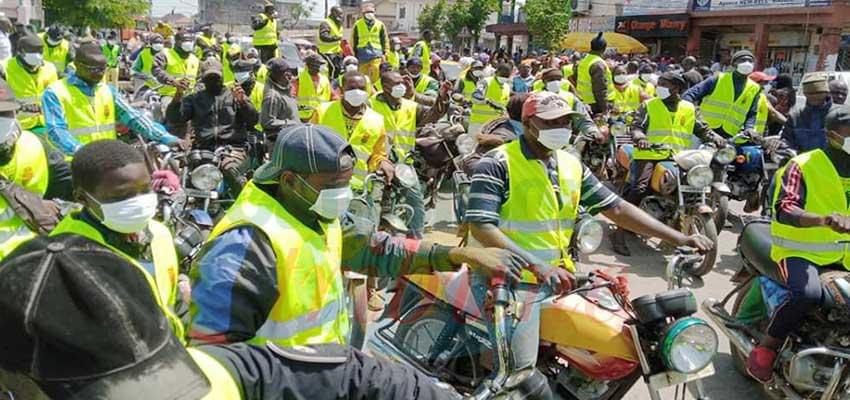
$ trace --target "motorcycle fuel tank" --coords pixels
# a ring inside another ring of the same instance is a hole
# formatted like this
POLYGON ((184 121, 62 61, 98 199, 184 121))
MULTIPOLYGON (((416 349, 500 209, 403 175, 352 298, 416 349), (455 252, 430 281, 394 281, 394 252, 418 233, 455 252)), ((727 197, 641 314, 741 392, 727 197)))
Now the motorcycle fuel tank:
POLYGON ((737 155, 734 162, 735 169, 740 172, 759 171, 762 169, 763 159, 762 161, 763 153, 760 146, 740 146, 738 148, 737 155))

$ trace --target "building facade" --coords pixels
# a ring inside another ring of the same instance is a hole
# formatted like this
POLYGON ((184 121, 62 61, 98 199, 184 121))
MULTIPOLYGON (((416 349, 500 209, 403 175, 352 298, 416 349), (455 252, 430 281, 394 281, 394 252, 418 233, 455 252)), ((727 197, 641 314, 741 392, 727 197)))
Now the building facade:
MULTIPOLYGON (((197 22, 200 24, 213 24, 216 30, 238 32, 251 32, 250 24, 251 18, 262 11, 264 2, 256 0, 198 0, 198 9, 197 22)), ((275 4, 281 19, 285 22, 289 7, 301 3, 301 0, 276 0, 275 4)))
POLYGON ((30 24, 36 27, 41 27, 44 23, 44 12, 42 4, 42 0, 0 0, 0 11, 14 22, 19 22, 25 24, 30 24))

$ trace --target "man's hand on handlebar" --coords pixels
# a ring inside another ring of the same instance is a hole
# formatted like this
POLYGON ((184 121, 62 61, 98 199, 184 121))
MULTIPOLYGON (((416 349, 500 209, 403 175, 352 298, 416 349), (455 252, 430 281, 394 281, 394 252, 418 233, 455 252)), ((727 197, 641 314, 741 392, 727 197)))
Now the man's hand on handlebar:
POLYGON ((834 231, 843 234, 850 233, 850 216, 843 215, 839 213, 834 213, 823 218, 823 226, 828 227, 834 231))
POLYGON ((634 132, 633 135, 633 140, 638 149, 648 149, 650 145, 646 136, 643 132, 634 132))
POLYGON ((508 284, 519 282, 521 271, 525 263, 524 259, 518 255, 508 250, 495 248, 481 248, 465 247, 452 249, 459 261, 468 264, 471 270, 488 277, 499 276, 504 276, 508 284))
POLYGON ((454 87, 454 86, 451 82, 447 81, 446 81, 441 84, 439 92, 439 98, 443 100, 447 99, 449 98, 449 94, 453 91, 454 87))
POLYGON ((721 135, 717 133, 712 131, 710 135, 711 140, 718 149, 721 149, 725 147, 727 143, 727 139, 721 135))
POLYGON ((714 246, 713 241, 706 236, 697 234, 695 235, 687 236, 683 243, 680 244, 680 246, 687 246, 696 249, 699 253, 704 254, 711 250, 714 246))
POLYGON ((542 264, 527 267, 535 274, 538 283, 547 285, 553 289, 554 294, 560 294, 569 293, 575 286, 575 278, 572 273, 565 269, 560 267, 555 267, 542 264))
POLYGON ((182 151, 186 151, 191 149, 191 144, 188 140, 184 139, 178 139, 178 140, 170 144, 171 147, 178 150, 182 151))
POLYGON ((385 178, 387 185, 391 185, 393 180, 395 176, 395 168, 392 162, 388 160, 382 160, 379 166, 378 170, 385 178))

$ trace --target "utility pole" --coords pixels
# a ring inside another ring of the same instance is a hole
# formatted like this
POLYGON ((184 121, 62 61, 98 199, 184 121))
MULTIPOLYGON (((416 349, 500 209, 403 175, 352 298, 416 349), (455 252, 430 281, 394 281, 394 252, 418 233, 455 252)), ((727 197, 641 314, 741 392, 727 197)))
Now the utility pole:
POLYGON ((327 18, 329 14, 328 0, 324 0, 324 17, 327 18))

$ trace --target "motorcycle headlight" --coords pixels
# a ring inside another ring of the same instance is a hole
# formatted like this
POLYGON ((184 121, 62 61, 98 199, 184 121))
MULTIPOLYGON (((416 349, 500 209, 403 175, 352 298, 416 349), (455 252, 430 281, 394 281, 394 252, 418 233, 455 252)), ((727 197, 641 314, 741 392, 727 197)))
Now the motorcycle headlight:
POLYGON ((601 223, 597 219, 592 218, 581 221, 577 227, 576 236, 576 244, 581 253, 585 253, 586 254, 595 252, 601 244, 604 235, 604 231, 601 223))
POLYGON ((191 183, 196 189, 204 191, 211 191, 217 188, 223 178, 223 176, 219 168, 211 164, 205 164, 194 169, 191 173, 191 183))
POLYGON ((729 164, 734 161, 737 154, 735 148, 732 146, 726 146, 715 153, 714 157, 716 162, 723 165, 729 164))
POLYGON ((474 138, 467 134, 463 134, 458 136, 455 142, 458 150, 461 155, 467 155, 473 153, 477 145, 477 142, 474 138))
POLYGON ((712 171, 708 166, 702 165, 698 165, 691 168, 688 172, 687 177, 687 181, 690 186, 700 189, 704 188, 710 185, 714 179, 714 175, 712 171))
POLYGON ((692 317, 678 320, 667 328, 661 347, 662 358, 665 365, 672 370, 687 374, 699 371, 706 367, 712 360, 717 351, 718 345, 718 338, 716 332, 705 321, 692 317))
POLYGON ((415 171, 411 166, 404 164, 397 164, 395 167, 395 173, 397 178, 402 185, 407 188, 411 188, 415 186, 417 182, 418 178, 415 171))

